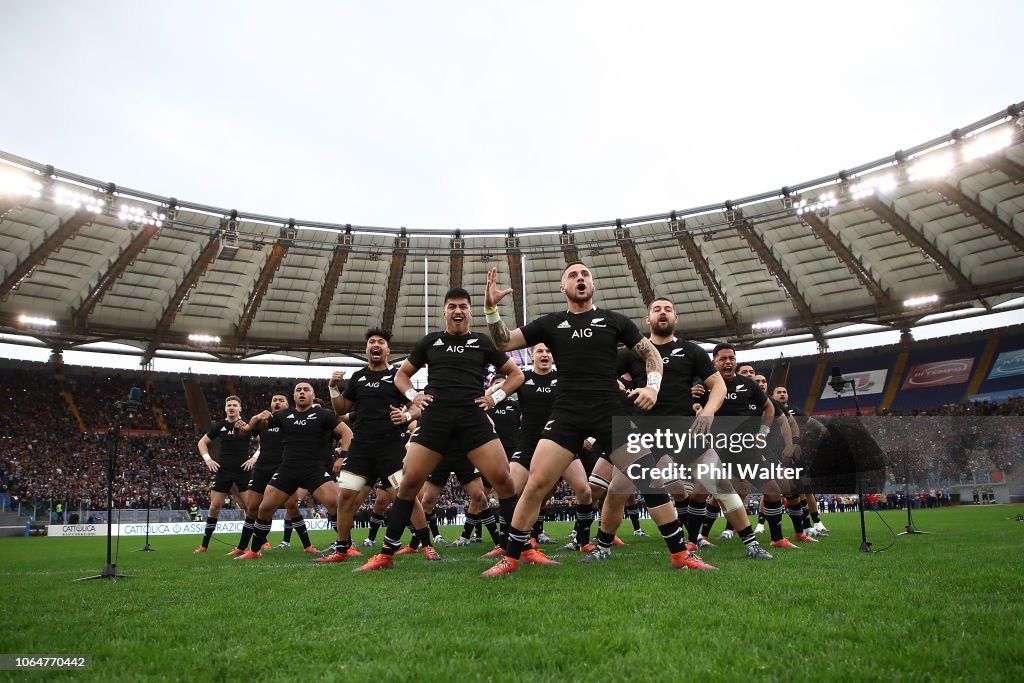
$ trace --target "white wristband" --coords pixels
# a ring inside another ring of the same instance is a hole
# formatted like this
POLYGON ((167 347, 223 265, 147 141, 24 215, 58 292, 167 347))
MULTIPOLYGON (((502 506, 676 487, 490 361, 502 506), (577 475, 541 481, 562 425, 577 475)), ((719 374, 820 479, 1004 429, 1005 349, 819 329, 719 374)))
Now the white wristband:
POLYGON ((261 452, 260 449, 257 449, 252 456, 251 456, 253 460, 258 460, 259 457, 261 452))
POLYGON ((485 313, 485 319, 487 324, 495 324, 501 320, 500 312, 496 311, 493 313, 485 313))
POLYGON ((758 431, 760 435, 768 436, 766 435, 768 435, 770 431, 770 427, 766 425, 761 425, 758 431))
POLYGON ((406 424, 410 423, 413 419, 410 412, 408 411, 404 411, 403 413, 404 419, 405 417, 406 424))
POLYGON ((662 374, 658 372, 652 372, 647 374, 647 387, 655 389, 656 391, 660 391, 662 380, 662 374))
POLYGON ((588 445, 592 447, 596 442, 596 438, 594 437, 588 437, 585 441, 588 445))
POLYGON ((495 390, 491 395, 493 402, 496 405, 505 399, 507 395, 501 388, 495 390))
POLYGON ((341 396, 341 392, 333 386, 329 386, 329 393, 331 398, 337 398, 341 396))
POLYGON ((411 388, 405 392, 405 396, 409 401, 413 401, 419 393, 413 388, 411 388))
POLYGON ((210 455, 208 454, 201 454, 204 461, 209 461, 212 459, 210 455))

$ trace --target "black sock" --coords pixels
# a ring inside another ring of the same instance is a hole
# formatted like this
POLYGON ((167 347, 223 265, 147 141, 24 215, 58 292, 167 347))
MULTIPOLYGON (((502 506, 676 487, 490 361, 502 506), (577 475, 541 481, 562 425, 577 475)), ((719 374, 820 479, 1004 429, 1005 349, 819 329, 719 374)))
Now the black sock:
POLYGON ((793 524, 795 534, 799 534, 803 532, 802 515, 799 502, 790 505, 787 500, 786 510, 793 524))
POLYGON ((254 552, 259 552, 266 540, 271 528, 271 519, 263 520, 257 519, 254 523, 254 532, 252 538, 251 550, 254 552))
POLYGON ((427 522, 429 531, 432 538, 440 535, 437 519, 436 513, 432 511, 427 517, 427 522))
POLYGON ((283 541, 289 543, 292 535, 293 529, 292 523, 290 519, 286 518, 284 521, 284 534, 283 541))
POLYGON ((299 536, 304 548, 312 546, 304 519, 301 515, 291 520, 293 529, 299 536))
MULTIPOLYGON (((473 535, 477 538, 482 538, 482 526, 480 521, 480 517, 478 514, 478 518, 475 523, 473 529, 473 535)), ((486 514, 483 511, 480 515, 486 514)))
POLYGON ((765 503, 763 511, 770 533, 772 542, 780 541, 784 536, 782 529, 782 518, 784 511, 783 503, 780 501, 776 503, 765 503))
POLYGON ((757 542, 756 537, 753 530, 749 524, 744 528, 744 529, 738 532, 738 534, 745 546, 750 546, 757 542))
POLYGON ((248 546, 254 532, 254 526, 255 518, 246 517, 244 521, 241 536, 237 548, 240 550, 245 550, 248 546))
MULTIPOLYGON (((633 528, 634 532, 640 530, 640 521, 639 506, 634 503, 625 507, 625 515, 629 520, 633 528)), ((677 513, 678 515, 678 508, 677 513)))
POLYGON ((389 513, 387 527, 383 541, 382 554, 387 555, 394 555, 395 551, 401 547, 401 540, 404 530, 410 519, 414 506, 414 500, 402 500, 396 496, 389 513))
POLYGON ((539 528, 538 535, 543 534, 544 532, 544 524, 548 517, 550 511, 548 506, 544 506, 541 510, 540 515, 536 524, 534 528, 539 528))
POLYGON ((338 553, 344 554, 348 554, 348 553, 352 546, 351 538, 337 541, 335 549, 338 553))
POLYGON ((686 539, 679 522, 676 520, 663 525, 659 525, 658 529, 667 545, 670 554, 675 554, 686 550, 686 539))
POLYGON ((369 534, 368 536, 369 540, 375 542, 378 531, 382 526, 385 526, 386 522, 384 518, 371 513, 370 518, 369 534))
POLYGON ((518 561, 523 550, 529 547, 529 531, 523 531, 510 527, 507 536, 507 540, 506 557, 518 561))
POLYGON ((809 507, 806 501, 801 501, 801 508, 802 524, 804 529, 810 529, 812 526, 811 520, 810 520, 809 507))
POLYGON ((479 515, 478 524, 486 527, 494 545, 499 546, 504 546, 502 536, 498 529, 496 521, 493 512, 489 508, 479 515))
POLYGON ((542 518, 540 515, 532 528, 531 533, 531 538, 536 540, 543 531, 543 523, 542 518))
POLYGON ((758 524, 763 526, 766 522, 766 513, 763 505, 759 507, 758 516, 758 524))
POLYGON ((717 502, 713 502, 705 507, 705 518, 703 521, 701 529, 701 535, 705 537, 710 537, 711 530, 721 511, 721 509, 717 502))
POLYGON ((819 524, 820 522, 820 518, 819 514, 817 510, 810 512, 811 519, 814 524, 819 524))
POLYGON ((594 519, 595 513, 593 506, 589 504, 584 505, 577 505, 577 516, 576 529, 577 533, 576 540, 577 544, 582 547, 589 544, 591 535, 591 527, 594 519))
POLYGON ((421 529, 414 530, 414 536, 417 542, 417 548, 424 548, 432 545, 431 540, 431 530, 426 526, 421 529))
POLYGON ((512 496, 499 499, 498 504, 499 514, 505 519, 502 528, 502 535, 506 537, 498 539, 503 548, 507 540, 507 529, 511 528, 511 524, 518 499, 518 495, 514 494, 512 496))
POLYGON ((406 528, 410 534, 411 538, 410 537, 409 547, 417 551, 420 547, 420 539, 414 526, 410 522, 406 528))
POLYGON ((615 534, 606 532, 604 530, 599 528, 596 540, 596 545, 608 551, 612 546, 614 542, 615 534))
POLYGON ((698 504, 691 502, 688 507, 688 513, 686 521, 686 534, 689 541, 693 543, 697 543, 699 539, 700 531, 704 521, 706 506, 706 501, 702 501, 698 504))
POLYGON ((681 525, 685 527, 687 523, 689 515, 687 502, 680 502, 676 501, 674 505, 675 507, 677 518, 681 525))
POLYGON ((332 530, 337 531, 337 515, 335 514, 328 513, 327 519, 328 519, 329 528, 332 530))
POLYGON ((479 523, 479 515, 476 513, 470 513, 466 512, 464 526, 461 536, 463 538, 470 539, 473 534, 475 528, 479 523))
POLYGON ((201 545, 204 547, 208 547, 213 534, 215 530, 218 519, 215 517, 208 517, 205 524, 204 535, 201 545))

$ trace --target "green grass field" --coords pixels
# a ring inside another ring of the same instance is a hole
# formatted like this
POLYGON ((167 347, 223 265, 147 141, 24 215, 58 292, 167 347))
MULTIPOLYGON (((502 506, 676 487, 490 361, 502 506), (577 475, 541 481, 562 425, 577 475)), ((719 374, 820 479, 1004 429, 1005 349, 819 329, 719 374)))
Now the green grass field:
MULTIPOLYGON (((140 553, 142 538, 122 538, 118 568, 131 579, 74 583, 74 578, 100 572, 105 562, 105 539, 55 538, 0 538, 0 573, 5 594, 0 653, 92 655, 90 671, 0 671, 8 680, 377 680, 495 681, 750 680, 1024 680, 1024 612, 1020 577, 1024 552, 1024 505, 919 511, 914 523, 932 535, 900 538, 888 552, 858 553, 860 537, 857 514, 825 515, 833 536, 814 546, 777 552, 775 562, 747 561, 739 540, 724 541, 702 555, 721 572, 670 571, 664 545, 650 521, 643 523, 651 538, 634 540, 624 523, 621 536, 629 543, 606 562, 586 566, 570 555, 560 567, 523 567, 517 575, 490 580, 478 577, 493 561, 478 558, 487 546, 441 550, 444 562, 430 564, 417 555, 399 557, 393 571, 352 575, 356 562, 318 567, 297 549, 267 552, 262 560, 240 563, 223 556, 230 547, 214 541, 209 554, 192 555, 199 537, 154 537, 155 553, 140 553)), ((875 514, 868 515, 868 538, 880 549, 892 536, 875 514)), ((905 524, 905 513, 882 513, 896 532, 905 524)), ((560 539, 569 524, 547 524, 560 539)), ((317 531, 314 542, 325 546, 330 534, 317 531)))

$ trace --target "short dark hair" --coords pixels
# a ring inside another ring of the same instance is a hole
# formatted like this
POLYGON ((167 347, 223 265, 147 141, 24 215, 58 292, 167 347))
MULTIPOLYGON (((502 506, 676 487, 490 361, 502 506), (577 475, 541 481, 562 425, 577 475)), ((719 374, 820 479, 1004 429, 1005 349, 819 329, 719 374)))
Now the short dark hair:
POLYGON ((661 301, 667 302, 674 307, 674 303, 672 300, 665 297, 655 297, 648 305, 648 311, 654 303, 661 301))
POLYGON ((466 289, 459 287, 455 287, 450 289, 449 289, 444 298, 445 303, 452 299, 466 299, 471 305, 472 301, 471 295, 466 289))
POLYGON ((736 366, 737 373, 741 368, 748 366, 752 368, 756 375, 756 368, 753 363, 749 362, 738 362, 736 366))
POLYGON ((726 343, 718 343, 714 348, 712 354, 712 358, 716 358, 718 354, 721 350, 729 350, 735 353, 735 348, 732 344, 726 343))
POLYGON ((384 338, 389 344, 392 337, 392 331, 388 329, 377 327, 367 329, 364 338, 367 342, 372 336, 378 336, 384 338))
POLYGON ((577 260, 578 261, 572 261, 566 264, 566 265, 561 272, 560 279, 564 277, 565 274, 569 268, 575 265, 582 265, 589 270, 589 266, 585 263, 577 260))

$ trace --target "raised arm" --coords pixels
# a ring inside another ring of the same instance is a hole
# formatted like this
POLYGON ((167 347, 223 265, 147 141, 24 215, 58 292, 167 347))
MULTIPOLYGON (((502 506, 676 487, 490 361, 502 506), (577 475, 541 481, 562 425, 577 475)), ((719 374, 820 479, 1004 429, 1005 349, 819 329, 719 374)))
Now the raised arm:
POLYGON ((647 338, 642 338, 632 349, 644 361, 647 380, 647 387, 635 389, 629 393, 636 406, 643 410, 649 410, 656 404, 663 374, 663 361, 661 355, 651 341, 647 338))
POLYGON ((485 314, 489 333, 492 338, 497 349, 504 352, 523 348, 527 346, 524 336, 520 328, 510 330, 501 319, 498 309, 498 304, 502 298, 513 292, 512 288, 502 290, 497 287, 497 268, 493 268, 488 272, 485 293, 485 314))
POLYGON ((329 381, 328 385, 333 411, 340 417, 348 413, 352 407, 352 402, 345 398, 340 392, 339 387, 345 375, 344 371, 334 371, 329 381))

